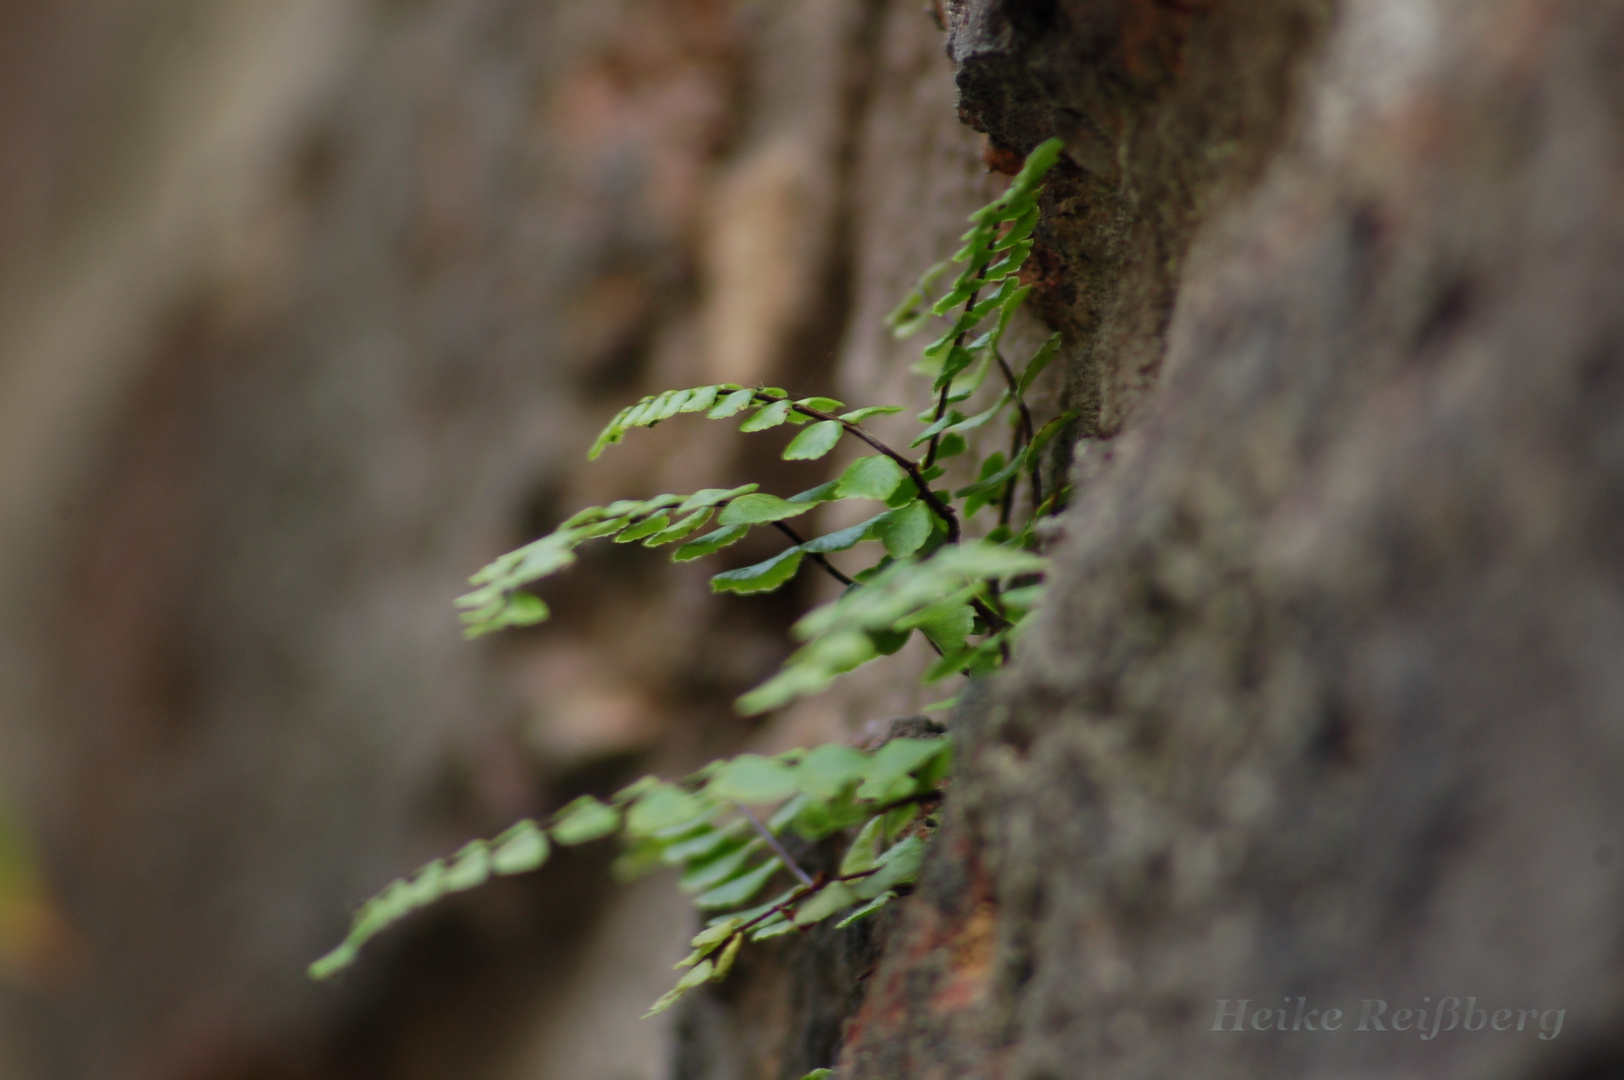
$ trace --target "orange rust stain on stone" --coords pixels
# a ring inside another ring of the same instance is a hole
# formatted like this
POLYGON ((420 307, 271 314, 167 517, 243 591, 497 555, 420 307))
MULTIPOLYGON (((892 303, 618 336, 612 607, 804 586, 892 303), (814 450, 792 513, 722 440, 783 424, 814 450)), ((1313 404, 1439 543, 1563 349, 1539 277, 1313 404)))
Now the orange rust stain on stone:
POLYGON ((988 900, 977 905, 969 919, 948 944, 952 957, 949 974, 944 984, 930 1000, 934 1009, 945 1012, 961 1011, 977 1005, 984 996, 992 968, 996 923, 996 906, 988 900))
POLYGON ((994 140, 989 137, 982 151, 982 161, 990 172, 1013 176, 1018 173, 1024 162, 1024 156, 1014 149, 994 140))
POLYGON ((937 1019, 980 1007, 993 970, 997 910, 990 877, 964 844, 956 845, 955 856, 964 859, 970 879, 967 913, 946 912, 923 896, 916 900, 880 967, 857 1014, 845 1023, 843 1060, 852 1060, 868 1046, 906 1038, 909 1031, 920 1026, 924 1012, 937 1019), (921 986, 922 974, 928 981, 921 986))

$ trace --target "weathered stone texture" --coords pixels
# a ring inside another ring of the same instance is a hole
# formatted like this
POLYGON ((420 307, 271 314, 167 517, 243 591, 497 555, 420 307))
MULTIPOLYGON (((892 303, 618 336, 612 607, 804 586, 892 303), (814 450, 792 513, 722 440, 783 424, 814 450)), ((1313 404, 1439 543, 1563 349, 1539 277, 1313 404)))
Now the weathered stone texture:
MULTIPOLYGON (((1079 448, 1080 497, 1069 515, 1050 605, 1014 669, 958 719, 970 750, 944 843, 876 978, 844 1058, 849 1077, 1609 1077, 1619 1070, 1621 887, 1617 866, 1624 598, 1619 575, 1624 281, 1624 120, 1617 89, 1624 9, 1612 4, 1345 1, 1302 77, 1294 122, 1246 191, 1207 217, 1178 273, 1160 374, 1121 437, 1079 448), (1559 1039, 1512 1032, 1396 1034, 1212 1032, 1216 998, 1358 1010, 1362 997, 1428 1010, 1451 994, 1493 1007, 1567 1010, 1559 1039), (971 946, 986 937, 981 895, 995 910, 991 958, 971 946)), ((1018 127, 1051 87, 1035 82, 1005 114, 1018 127)), ((1240 4, 1194 13, 1189 43, 1240 4)), ((966 26, 994 9, 971 4, 966 26)))

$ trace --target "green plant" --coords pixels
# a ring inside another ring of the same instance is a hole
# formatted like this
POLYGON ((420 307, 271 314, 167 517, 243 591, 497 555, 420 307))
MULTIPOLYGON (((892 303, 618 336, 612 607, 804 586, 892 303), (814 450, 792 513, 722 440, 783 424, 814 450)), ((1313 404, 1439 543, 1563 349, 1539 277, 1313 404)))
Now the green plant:
MULTIPOLYGON (((1001 664, 1040 597, 1045 563, 1036 524, 1061 506, 1065 491, 1044 491, 1040 454, 1071 417, 1036 424, 1024 394, 1060 348, 1056 333, 1017 372, 1000 351, 1009 323, 1031 290, 1016 277, 1031 249, 1041 181, 1061 153, 1058 139, 1037 147, 1002 197, 973 214, 961 251, 932 269, 886 322, 901 337, 945 316, 950 324, 924 351, 916 369, 933 380, 934 399, 906 453, 885 443, 863 421, 903 410, 892 405, 854 409, 826 397, 795 398, 780 388, 720 384, 651 395, 615 415, 589 452, 593 459, 628 433, 688 413, 724 420, 751 409, 739 430, 752 433, 787 424, 802 427, 782 453, 787 460, 817 460, 849 436, 873 450, 828 482, 784 499, 754 485, 617 502, 580 511, 548 535, 494 561, 471 579, 476 588, 459 600, 469 637, 545 620, 547 605, 525 587, 572 564, 577 546, 595 538, 673 549, 676 562, 712 555, 762 525, 779 530, 791 545, 768 560, 713 576, 714 591, 747 594, 778 590, 808 561, 846 586, 841 597, 806 614, 792 629, 802 645, 770 680, 739 698, 741 712, 759 714, 824 689, 838 676, 900 649, 917 630, 939 655, 922 677, 930 684, 958 673, 979 675, 1001 664), (969 452, 971 433, 1005 416, 1010 421, 1009 449, 990 452, 966 474, 975 478, 957 489, 934 489, 950 458, 969 452), (788 523, 824 502, 871 499, 885 508, 852 527, 806 539, 788 523), (879 558, 849 577, 828 558, 878 541, 879 558), (995 372, 1001 387, 971 415, 960 410, 995 372), (955 262, 964 267, 944 295, 927 304, 928 289, 955 262), (967 525, 984 509, 995 509, 997 519, 979 538, 966 535, 967 525)), ((524 820, 490 842, 480 840, 394 884, 361 907, 343 944, 311 966, 312 977, 325 978, 352 962, 365 941, 419 907, 500 876, 539 868, 555 845, 572 845, 619 834, 626 845, 618 873, 674 866, 710 923, 694 939, 686 974, 650 1012, 659 1012, 693 987, 725 976, 742 946, 841 915, 841 926, 875 912, 915 880, 931 825, 926 809, 938 802, 952 752, 948 739, 895 738, 871 752, 831 744, 769 758, 748 754, 711 764, 678 782, 645 777, 605 801, 583 796, 541 823, 524 820), (797 864, 783 842, 789 833, 811 841, 852 833, 837 873, 813 876, 797 864), (764 903, 757 898, 779 877, 789 887, 764 903)))

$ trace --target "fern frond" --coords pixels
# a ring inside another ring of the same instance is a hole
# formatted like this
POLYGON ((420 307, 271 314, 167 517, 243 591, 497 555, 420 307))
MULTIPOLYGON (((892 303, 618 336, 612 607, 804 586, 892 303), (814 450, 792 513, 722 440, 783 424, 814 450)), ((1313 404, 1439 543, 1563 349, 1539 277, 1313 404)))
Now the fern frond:
MULTIPOLYGON (((945 738, 891 740, 873 754, 847 747, 823 747, 771 757, 747 754, 711 765, 676 784, 646 777, 616 794, 608 803, 586 795, 561 808, 544 824, 523 820, 492 840, 470 842, 448 859, 437 859, 391 885, 360 907, 342 944, 310 966, 311 977, 326 980, 353 962, 370 939, 414 912, 452 894, 477 887, 493 877, 525 873, 544 865, 553 846, 572 846, 619 834, 649 845, 657 863, 681 868, 683 889, 699 894, 694 903, 703 910, 730 910, 750 901, 787 866, 749 827, 738 806, 780 804, 794 812, 773 817, 774 830, 820 835, 865 821, 868 843, 895 814, 898 802, 931 791, 945 772, 950 746, 945 738)), ((725 953, 728 938, 749 920, 741 916, 726 935, 708 931, 694 941, 725 953)), ((904 881, 893 871, 886 879, 888 889, 904 881)), ((821 886, 796 895, 821 893, 821 886)))
POLYGON ((928 559, 898 559, 856 589, 804 616, 794 627, 794 635, 808 643, 786 660, 779 673, 738 700, 737 707, 743 715, 756 715, 785 705, 797 698, 821 692, 840 675, 880 656, 873 635, 922 628, 945 609, 966 605, 985 591, 986 583, 1045 571, 1047 559, 982 540, 945 547, 928 559))
MULTIPOLYGON (((999 350, 1012 320, 1033 290, 1017 277, 1033 249, 1043 180, 1062 150, 1058 139, 1037 146, 1003 195, 972 215, 959 252, 930 269, 885 322, 899 338, 940 317, 952 324, 924 348, 915 369, 933 380, 934 406, 919 414, 921 458, 908 457, 862 426, 868 418, 904 411, 895 405, 856 408, 826 397, 793 398, 784 388, 721 383, 649 395, 618 412, 590 447, 594 459, 629 431, 687 413, 738 421, 741 433, 800 426, 781 454, 785 460, 820 461, 850 435, 875 452, 850 462, 839 476, 784 499, 749 485, 615 501, 581 510, 547 535, 495 560, 470 579, 474 589, 457 600, 469 636, 545 621, 548 607, 525 588, 573 564, 579 545, 593 539, 655 547, 675 545, 670 557, 678 563, 713 554, 766 525, 786 534, 792 545, 760 563, 713 575, 712 590, 750 595, 782 588, 810 561, 848 586, 841 597, 802 616, 792 631, 801 645, 774 676, 738 700, 741 712, 760 713, 821 690, 840 675, 902 648, 917 630, 940 655, 923 681, 988 672, 1002 663, 1041 602, 1046 561, 1037 554, 1040 520, 1061 506, 1069 489, 1042 492, 1039 455, 1073 418, 1067 413, 1038 427, 1023 397, 1060 350, 1061 336, 1052 335, 1024 365, 1011 365, 999 350), (941 461, 971 449, 966 437, 1004 415, 1010 419, 1011 444, 969 467, 977 479, 950 492, 932 488, 946 473, 941 461), (879 501, 885 508, 857 524, 805 540, 789 523, 823 503, 851 499, 879 501), (848 577, 826 558, 872 540, 884 550, 876 562, 848 577), (998 522, 984 540, 964 540, 961 524, 989 504, 999 508, 998 522), (957 407, 977 394, 995 367, 1005 382, 995 399, 968 415, 957 407), (1014 515, 1016 487, 1030 482, 1030 509, 1014 515), (936 282, 958 268, 943 294, 931 301, 936 282)), ((313 978, 328 978, 352 962, 373 937, 422 907, 495 878, 543 866, 553 848, 617 837, 626 850, 613 867, 618 877, 670 866, 709 922, 678 967, 688 970, 649 1013, 666 1010, 691 989, 727 975, 746 940, 761 941, 831 918, 842 927, 874 913, 907 891, 919 871, 932 818, 921 810, 935 803, 952 757, 948 738, 895 738, 871 753, 840 745, 716 761, 678 782, 645 777, 604 799, 583 795, 541 822, 525 820, 490 841, 477 840, 395 882, 360 907, 340 945, 310 967, 313 978), (792 833, 810 842, 850 836, 835 875, 809 877, 779 839, 792 833)))

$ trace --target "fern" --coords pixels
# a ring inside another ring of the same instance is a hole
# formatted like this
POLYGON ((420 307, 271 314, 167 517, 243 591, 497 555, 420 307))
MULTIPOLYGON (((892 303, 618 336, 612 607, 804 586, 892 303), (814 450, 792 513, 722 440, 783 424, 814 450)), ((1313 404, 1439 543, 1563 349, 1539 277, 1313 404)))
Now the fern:
MULTIPOLYGON (((900 649, 917 631, 938 655, 923 681, 987 673, 1003 662, 1040 599, 1045 569, 1036 523, 1062 506, 1066 492, 1044 492, 1040 454, 1072 419, 1064 413, 1038 427, 1024 395, 1060 349, 1056 333, 1016 370, 1000 348, 1011 320, 1031 292, 1017 276, 1033 245, 1041 181, 1061 153, 1059 139, 1036 147, 1003 196, 972 215, 960 251, 931 269, 886 322, 902 338, 945 316, 947 328, 924 348, 915 369, 931 379, 934 399, 906 453, 866 429, 865 420, 904 411, 898 406, 847 407, 830 397, 794 397, 782 388, 718 384, 653 394, 618 412, 592 444, 593 460, 632 431, 686 414, 738 422, 744 434, 799 425, 781 456, 789 460, 819 460, 852 438, 872 452, 850 463, 837 478, 784 498, 753 485, 627 500, 581 510, 553 532, 492 562, 470 580, 476 588, 457 600, 468 637, 545 621, 548 607, 526 588, 572 565, 577 547, 593 539, 668 548, 678 563, 714 554, 760 527, 772 527, 790 542, 770 559, 711 577, 714 592, 765 593, 784 587, 810 562, 846 586, 842 596, 804 615, 792 629, 801 644, 771 679, 738 699, 739 711, 755 715, 822 691, 840 676, 900 649), (938 488, 947 459, 968 452, 970 433, 1002 419, 1010 428, 1009 447, 970 465, 973 481, 956 489, 938 488), (829 501, 874 502, 876 512, 851 527, 806 539, 789 523, 829 501), (828 558, 867 545, 870 564, 849 577, 828 558), (990 404, 969 415, 960 410, 995 373, 1003 385, 990 404), (966 536, 967 525, 986 508, 997 508, 997 520, 977 539, 966 536), (931 289, 956 264, 963 269, 933 302, 931 289)), ((649 1011, 657 1014, 696 986, 725 977, 743 946, 838 917, 840 927, 872 914, 911 887, 933 824, 923 811, 938 802, 952 753, 947 737, 893 739, 871 752, 833 744, 771 757, 748 754, 713 763, 677 782, 645 777, 605 801, 582 796, 544 821, 523 820, 492 840, 477 840, 395 882, 360 908, 343 943, 310 967, 312 978, 325 979, 353 962, 366 942, 413 911, 498 876, 528 872, 544 864, 553 849, 619 835, 625 850, 615 868, 621 876, 671 866, 707 920, 674 988, 649 1011), (811 876, 793 860, 782 840, 791 835, 813 842, 851 834, 836 874, 811 876)))

